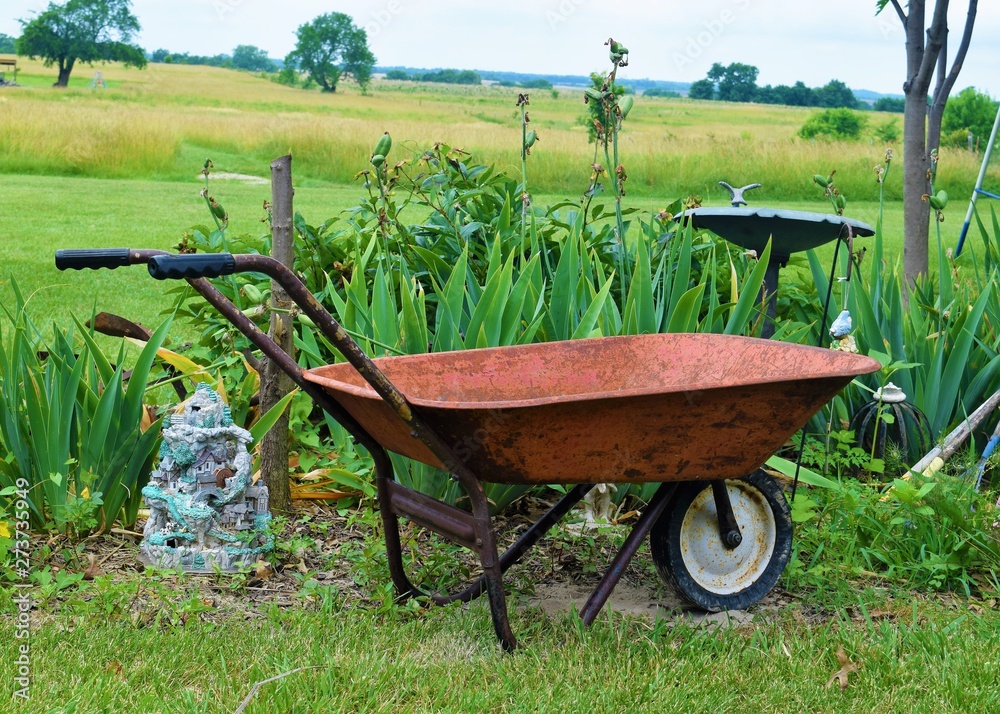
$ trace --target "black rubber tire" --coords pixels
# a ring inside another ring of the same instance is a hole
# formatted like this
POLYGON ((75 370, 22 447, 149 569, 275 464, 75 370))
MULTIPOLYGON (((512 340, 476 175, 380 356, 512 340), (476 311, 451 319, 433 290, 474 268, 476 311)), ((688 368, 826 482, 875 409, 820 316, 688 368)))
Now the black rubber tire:
MULTIPOLYGON (((757 492, 770 511, 774 521, 774 542, 769 554, 763 554, 767 559, 766 566, 746 587, 734 592, 718 592, 699 583, 689 570, 681 545, 681 533, 686 515, 699 494, 707 490, 711 493, 711 484, 706 481, 691 482, 680 485, 672 500, 650 531, 650 543, 653 560, 662 579, 674 588, 683 599, 695 607, 711 612, 726 610, 742 610, 756 603, 768 593, 778 581, 789 559, 792 539, 792 524, 789 506, 778 484, 765 471, 759 470, 741 479, 741 488, 749 488, 757 492)), ((720 554, 725 550, 720 537, 718 543, 720 554)), ((746 540, 737 549, 754 545, 746 540)))

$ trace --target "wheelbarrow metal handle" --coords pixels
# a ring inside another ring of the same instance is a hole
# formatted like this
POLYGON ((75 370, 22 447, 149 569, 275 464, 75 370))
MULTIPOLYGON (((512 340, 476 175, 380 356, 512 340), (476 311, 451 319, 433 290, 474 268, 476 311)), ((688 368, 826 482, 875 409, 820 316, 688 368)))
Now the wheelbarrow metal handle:
POLYGON ((57 250, 55 256, 55 262, 57 269, 62 270, 72 269, 79 270, 86 268, 95 269, 114 269, 121 266, 127 266, 131 264, 130 255, 131 251, 127 248, 111 248, 107 249, 71 249, 57 250))
POLYGON ((148 260, 148 273, 154 278, 159 280, 170 279, 183 279, 212 278, 236 272, 236 263, 232 254, 226 253, 208 253, 204 254, 164 255, 154 256, 148 260))

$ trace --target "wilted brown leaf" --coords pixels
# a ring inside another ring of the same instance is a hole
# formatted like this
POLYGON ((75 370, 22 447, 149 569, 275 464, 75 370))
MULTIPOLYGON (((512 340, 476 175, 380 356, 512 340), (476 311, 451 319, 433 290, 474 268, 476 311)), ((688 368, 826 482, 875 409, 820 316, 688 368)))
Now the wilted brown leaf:
POLYGON ((830 687, 836 679, 839 683, 842 691, 846 689, 848 685, 848 677, 851 672, 857 671, 858 665, 850 661, 842 645, 838 647, 836 656, 842 668, 833 673, 826 686, 830 687))
POLYGON ((108 663, 106 669, 106 673, 111 674, 122 675, 124 671, 123 667, 117 660, 113 660, 108 663))
POLYGON ((887 610, 872 610, 869 616, 872 621, 885 620, 889 620, 893 621, 897 619, 897 615, 895 612, 887 610))
POLYGON ((255 573, 258 578, 262 580, 268 580, 274 572, 265 560, 261 559, 255 563, 255 573))
POLYGON ((90 553, 89 558, 89 563, 83 574, 83 580, 89 581, 94 579, 96 577, 103 574, 98 563, 96 555, 90 553))
POLYGON ((308 569, 303 560, 300 559, 296 566, 296 568, 300 573, 305 574, 309 573, 308 569))

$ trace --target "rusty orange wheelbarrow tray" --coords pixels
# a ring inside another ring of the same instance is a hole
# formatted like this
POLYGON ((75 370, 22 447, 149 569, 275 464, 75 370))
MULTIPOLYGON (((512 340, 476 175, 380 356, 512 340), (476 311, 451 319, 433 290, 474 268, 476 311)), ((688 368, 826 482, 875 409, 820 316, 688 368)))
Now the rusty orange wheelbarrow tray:
POLYGON ((598 483, 661 483, 580 614, 585 624, 592 624, 647 533, 658 570, 689 601, 708 610, 744 607, 760 599, 777 582, 790 554, 791 520, 782 490, 759 467, 853 377, 878 370, 878 362, 867 357, 768 340, 711 334, 661 334, 604 338, 376 359, 370 359, 288 268, 267 256, 219 254, 176 255, 151 249, 58 250, 55 263, 59 269, 102 268, 144 264, 155 279, 185 279, 372 454, 392 580, 400 598, 425 595, 408 579, 403 566, 398 518, 403 517, 477 553, 483 572, 459 593, 426 595, 436 603, 467 602, 486 592, 497 637, 508 651, 517 645, 509 624, 502 575, 598 483), (240 272, 259 272, 274 278, 348 361, 305 371, 206 279, 240 272), (575 485, 504 553, 500 555, 483 483, 575 485), (387 450, 447 470, 469 497, 470 511, 461 510, 396 483, 387 450))

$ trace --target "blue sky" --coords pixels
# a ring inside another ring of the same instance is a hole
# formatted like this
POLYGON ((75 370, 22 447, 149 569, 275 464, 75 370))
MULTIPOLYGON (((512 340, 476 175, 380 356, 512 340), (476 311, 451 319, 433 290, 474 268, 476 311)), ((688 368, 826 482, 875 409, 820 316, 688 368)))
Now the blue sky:
MULTIPOLYGON (((580 75, 605 66, 607 53, 602 45, 609 35, 629 46, 632 64, 621 75, 680 81, 702 79, 713 62, 744 62, 760 67, 759 84, 791 84, 799 79, 814 87, 836 78, 855 88, 900 94, 905 66, 902 28, 891 8, 876 18, 874 0, 731 0, 602 2, 598 0, 505 0, 499 3, 450 0, 280 0, 135 0, 134 9, 143 27, 139 43, 150 51, 160 47, 199 54, 229 53, 238 43, 264 47, 272 57, 282 58, 293 47, 295 28, 319 14, 333 11, 346 12, 369 31, 370 44, 380 64, 422 67, 449 67, 580 75)), ((1000 90, 1000 4, 994 0, 981 1, 973 44, 955 90, 972 85, 997 97, 1000 90)), ((18 18, 29 18, 48 4, 43 0, 4 0, 0 14, 0 33, 19 34, 18 18)), ((968 2, 952 0, 952 46, 957 45, 968 2)))

